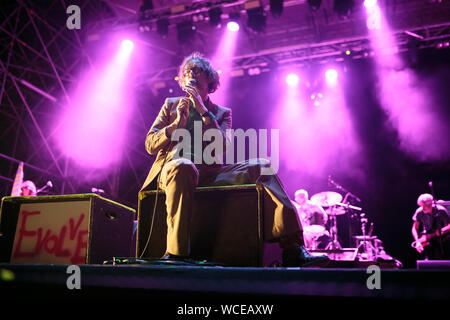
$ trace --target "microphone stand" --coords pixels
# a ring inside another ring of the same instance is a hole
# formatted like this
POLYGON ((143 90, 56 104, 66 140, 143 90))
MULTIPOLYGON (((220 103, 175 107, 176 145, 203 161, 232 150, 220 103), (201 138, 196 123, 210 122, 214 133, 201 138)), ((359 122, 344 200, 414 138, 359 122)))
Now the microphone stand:
MULTIPOLYGON (((329 175, 328 178, 328 183, 332 185, 339 190, 345 194, 344 200, 340 203, 338 205, 343 207, 346 208, 348 214, 350 208, 351 209, 360 211, 363 209, 361 208, 350 205, 350 201, 348 201, 349 196, 350 197, 360 203, 361 199, 331 179, 331 175, 329 175)), ((355 215, 351 214, 351 215, 347 217, 348 221, 348 228, 349 236, 348 234, 349 244, 352 244, 353 236, 355 232, 353 228, 353 221, 355 217, 355 215)))
POLYGON ((329 182, 333 185, 339 190, 347 194, 353 198, 358 202, 361 202, 361 199, 340 185, 338 184, 329 177, 329 182))
POLYGON ((36 191, 36 195, 41 192, 48 188, 48 187, 51 188, 54 186, 52 185, 51 181, 48 181, 47 184, 42 187, 36 191))

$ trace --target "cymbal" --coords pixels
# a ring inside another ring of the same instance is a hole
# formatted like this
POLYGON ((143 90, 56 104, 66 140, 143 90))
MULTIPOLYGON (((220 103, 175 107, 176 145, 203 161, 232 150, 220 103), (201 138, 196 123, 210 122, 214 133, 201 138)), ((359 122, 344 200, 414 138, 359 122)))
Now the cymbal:
POLYGON ((318 193, 314 195, 311 197, 311 201, 324 207, 328 207, 333 206, 341 202, 342 198, 342 196, 338 193, 336 192, 326 191, 324 192, 318 193))
POLYGON ((331 207, 326 209, 325 208, 325 212, 329 215, 341 215, 346 214, 346 212, 345 208, 341 207, 331 207))

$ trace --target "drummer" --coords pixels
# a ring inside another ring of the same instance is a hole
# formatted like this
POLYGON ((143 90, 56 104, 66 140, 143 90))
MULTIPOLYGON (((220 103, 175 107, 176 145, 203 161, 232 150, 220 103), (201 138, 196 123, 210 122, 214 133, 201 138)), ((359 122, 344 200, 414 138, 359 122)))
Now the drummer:
POLYGON ((296 207, 298 216, 303 228, 304 232, 305 245, 308 249, 315 248, 317 239, 322 236, 328 234, 325 227, 328 217, 324 209, 319 205, 309 200, 309 196, 307 191, 303 189, 295 191, 295 201, 292 201, 293 205, 296 207), (310 226, 322 226, 322 228, 315 228, 310 226), (319 230, 321 234, 317 234, 317 230, 319 230), (310 232, 310 230, 314 230, 316 232, 310 232))

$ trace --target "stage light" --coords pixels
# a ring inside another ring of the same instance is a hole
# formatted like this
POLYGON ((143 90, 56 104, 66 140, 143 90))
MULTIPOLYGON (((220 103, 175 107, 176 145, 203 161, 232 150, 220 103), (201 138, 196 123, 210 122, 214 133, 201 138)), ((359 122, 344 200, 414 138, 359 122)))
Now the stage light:
POLYGON ((157 28, 157 32, 161 37, 166 38, 167 38, 168 34, 169 23, 168 19, 164 18, 165 19, 161 19, 157 20, 156 24, 157 28))
POLYGON ((372 8, 377 5, 377 0, 364 0, 364 6, 367 8, 372 8))
POLYGON ((238 23, 234 21, 231 21, 227 23, 227 27, 230 31, 237 32, 239 29, 240 28, 238 23))
POLYGON ((312 10, 318 10, 320 8, 322 0, 309 0, 307 1, 309 5, 312 10))
POLYGON ((197 14, 195 14, 192 16, 192 20, 194 23, 197 22, 201 22, 205 20, 205 18, 203 14, 201 13, 197 14))
POLYGON ((261 69, 258 67, 254 67, 256 68, 249 68, 248 70, 248 74, 251 76, 257 75, 261 74, 261 69))
POLYGON ((221 20, 222 10, 220 7, 216 7, 214 8, 210 8, 208 12, 209 16, 209 21, 212 26, 217 27, 221 24, 221 20))
POLYGON ((128 40, 123 40, 121 44, 122 49, 127 52, 131 52, 133 50, 134 46, 133 42, 132 41, 127 39, 128 40))
POLYGON ((299 77, 295 74, 290 74, 286 76, 286 83, 289 85, 287 86, 293 87, 297 86, 299 82, 299 77))
POLYGON ((148 17, 148 11, 153 9, 153 4, 151 0, 142 0, 142 4, 139 8, 138 13, 138 19, 139 31, 142 32, 147 32, 151 30, 149 23, 145 22, 145 21, 148 17))
POLYGON ((272 15, 274 18, 278 18, 282 15, 283 9, 283 0, 270 0, 270 11, 272 15))
POLYGON ((310 95, 310 99, 312 100, 313 105, 317 107, 320 106, 320 101, 323 97, 323 94, 320 92, 315 92, 310 95))
POLYGON ((256 8, 248 9, 247 12, 248 19, 247 26, 254 31, 258 33, 264 31, 266 24, 266 13, 265 13, 263 8, 262 7, 258 7, 256 8))
POLYGON ((139 26, 139 31, 142 32, 149 32, 151 29, 150 25, 147 23, 141 23, 139 26))
POLYGON ((320 91, 319 93, 315 93, 311 94, 310 98, 312 99, 310 100, 322 99, 323 97, 323 95, 320 91))
POLYGON ((184 44, 192 40, 192 39, 195 35, 196 31, 196 27, 193 25, 192 21, 185 21, 177 24, 177 37, 180 44, 184 44))
POLYGON ((338 72, 334 69, 328 69, 325 73, 325 75, 326 81, 328 85, 333 86, 337 84, 338 72))
MULTIPOLYGON (((364 5, 366 8, 367 17, 366 24, 368 29, 371 30, 377 29, 380 30, 381 28, 381 13, 380 9, 377 5, 377 1, 375 0, 366 0, 364 1, 364 5)), ((413 33, 412 33, 409 35, 417 35, 413 33)))
POLYGON ((335 0, 334 3, 334 11, 342 18, 348 18, 350 15, 354 7, 354 1, 352 0, 335 0))
POLYGON ((230 12, 229 15, 229 20, 230 20, 227 24, 228 29, 232 31, 238 31, 240 27, 239 22, 240 24, 240 13, 238 12, 230 12))

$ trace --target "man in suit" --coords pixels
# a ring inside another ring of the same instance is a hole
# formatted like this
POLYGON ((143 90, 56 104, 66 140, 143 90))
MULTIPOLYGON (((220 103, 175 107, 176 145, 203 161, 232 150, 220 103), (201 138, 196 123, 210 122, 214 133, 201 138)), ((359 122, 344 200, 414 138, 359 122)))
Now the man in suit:
MULTIPOLYGON (((315 257, 309 254, 303 246, 302 230, 293 207, 276 174, 261 175, 262 169, 270 169, 270 162, 261 158, 252 162, 248 161, 224 166, 220 161, 208 164, 202 161, 202 151, 195 147, 184 149, 182 156, 178 145, 173 140, 180 130, 194 136, 195 126, 201 124, 203 133, 209 129, 215 129, 225 146, 230 144, 231 110, 212 103, 208 95, 219 87, 219 76, 208 60, 197 52, 185 58, 179 69, 178 80, 182 89, 187 93, 186 97, 167 98, 157 117, 147 135, 145 144, 148 154, 158 154, 156 159, 141 190, 153 189, 157 186, 166 193, 167 233, 166 252, 161 259, 178 260, 187 260, 190 252, 189 239, 190 223, 193 204, 193 193, 196 186, 245 184, 254 183, 262 185, 271 199, 273 210, 265 214, 267 224, 272 223, 265 233, 265 239, 279 241, 283 249, 283 265, 288 266, 304 266, 322 263, 327 257, 315 257)), ((207 143, 203 141, 202 145, 203 149, 207 143)))

